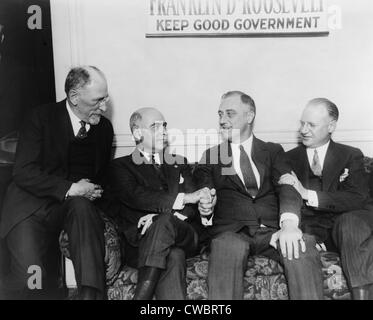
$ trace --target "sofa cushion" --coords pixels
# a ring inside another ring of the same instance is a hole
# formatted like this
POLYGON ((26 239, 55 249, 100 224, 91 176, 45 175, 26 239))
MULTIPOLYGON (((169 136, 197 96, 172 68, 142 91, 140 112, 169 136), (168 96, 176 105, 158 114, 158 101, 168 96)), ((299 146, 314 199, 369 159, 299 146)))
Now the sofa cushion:
MULTIPOLYGON (((288 289, 282 266, 278 262, 262 256, 249 257, 244 279, 244 300, 288 300, 288 289)), ((330 252, 321 252, 321 257, 324 286, 324 299, 343 300, 350 299, 350 294, 343 274, 340 265, 340 259, 336 253, 330 252)), ((207 281, 208 261, 208 254, 203 254, 187 260, 187 298, 190 300, 203 300, 207 299, 208 293, 207 281)), ((108 299, 113 300, 127 300, 132 299, 135 289, 137 281, 137 270, 126 266, 122 270, 114 283, 108 287, 108 299)))

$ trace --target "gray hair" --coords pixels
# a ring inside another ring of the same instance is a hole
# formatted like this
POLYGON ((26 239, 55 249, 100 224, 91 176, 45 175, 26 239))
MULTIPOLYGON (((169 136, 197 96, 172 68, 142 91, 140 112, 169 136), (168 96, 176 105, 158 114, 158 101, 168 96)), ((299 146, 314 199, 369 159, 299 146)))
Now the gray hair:
POLYGON ((91 82, 91 78, 90 74, 89 69, 93 69, 94 70, 102 75, 103 75, 102 71, 97 68, 98 67, 92 66, 85 66, 81 67, 75 67, 70 70, 66 78, 65 83, 65 92, 67 96, 72 89, 77 89, 81 88, 85 86, 91 82))

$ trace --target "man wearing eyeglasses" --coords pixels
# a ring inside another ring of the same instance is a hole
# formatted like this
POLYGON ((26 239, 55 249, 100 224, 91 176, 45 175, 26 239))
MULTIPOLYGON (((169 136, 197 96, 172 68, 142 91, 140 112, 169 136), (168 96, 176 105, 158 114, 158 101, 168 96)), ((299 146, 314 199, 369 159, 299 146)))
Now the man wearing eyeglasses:
POLYGON ((104 197, 107 205, 105 209, 106 213, 115 217, 124 236, 126 265, 138 268, 138 278, 134 300, 149 300, 155 295, 158 300, 182 300, 186 298, 186 257, 193 255, 197 248, 198 240, 196 229, 199 216, 195 205, 203 196, 210 197, 201 190, 196 190, 192 180, 191 168, 184 157, 170 153, 167 148, 168 144, 167 124, 162 114, 154 108, 141 108, 132 114, 130 121, 130 128, 137 146, 131 155, 115 159, 109 167, 108 179, 109 185, 106 189, 104 197))
POLYGON ((9 298, 32 299, 55 298, 54 292, 57 285, 58 257, 58 235, 63 228, 68 235, 70 254, 73 262, 79 293, 78 297, 82 299, 100 299, 104 297, 105 290, 104 241, 103 222, 94 201, 101 197, 103 190, 97 183, 101 172, 110 159, 113 136, 112 124, 103 115, 107 108, 108 93, 107 82, 103 73, 94 66, 85 66, 71 69, 66 78, 65 85, 66 99, 60 102, 41 106, 34 109, 26 124, 21 130, 12 182, 8 189, 4 202, 0 232, 1 237, 5 238, 11 254, 11 273, 6 280, 6 287, 9 298), (33 273, 29 270, 36 270, 40 267, 42 279, 41 285, 32 286, 30 280, 33 273))
POLYGON ((302 197, 304 202, 302 209, 300 226, 303 231, 315 236, 319 251, 334 251, 340 253, 342 268, 352 292, 352 298, 358 300, 373 299, 373 239, 372 235, 373 225, 373 216, 372 211, 368 206, 368 190, 363 161, 363 153, 358 149, 332 141, 332 135, 336 128, 339 115, 339 110, 333 102, 325 98, 316 98, 308 102, 302 113, 299 132, 303 144, 287 153, 295 172, 284 174, 278 183, 294 186, 302 197))

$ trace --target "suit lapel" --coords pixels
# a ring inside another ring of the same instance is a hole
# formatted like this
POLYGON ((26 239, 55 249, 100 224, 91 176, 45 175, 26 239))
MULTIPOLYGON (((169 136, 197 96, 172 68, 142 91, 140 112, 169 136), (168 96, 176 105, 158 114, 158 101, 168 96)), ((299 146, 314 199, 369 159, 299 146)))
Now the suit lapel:
POLYGON ((67 162, 68 150, 70 141, 74 138, 73 130, 70 118, 68 112, 66 108, 66 100, 63 100, 56 105, 56 111, 53 115, 54 119, 50 125, 55 128, 51 131, 55 133, 56 143, 56 147, 61 156, 62 159, 64 159, 64 165, 67 166, 67 162))
POLYGON ((179 184, 180 178, 180 169, 179 165, 176 164, 172 165, 167 164, 163 164, 164 168, 164 170, 163 171, 167 182, 168 188, 171 193, 178 193, 179 184))
POLYGON ((344 162, 340 160, 343 159, 344 155, 337 149, 335 144, 331 139, 325 158, 323 168, 323 174, 322 178, 323 190, 326 191, 328 190, 335 178, 339 173, 342 169, 344 162))
POLYGON ((266 167, 265 165, 268 161, 269 154, 268 152, 262 144, 260 140, 258 140, 254 135, 253 140, 251 154, 252 159, 259 173, 260 177, 260 186, 258 194, 259 194, 264 182, 265 171, 266 167))
POLYGON ((310 168, 306 149, 302 144, 300 147, 299 145, 299 161, 298 161, 293 165, 297 166, 295 167, 295 171, 300 182, 301 181, 302 182, 305 188, 309 188, 309 172, 310 168))

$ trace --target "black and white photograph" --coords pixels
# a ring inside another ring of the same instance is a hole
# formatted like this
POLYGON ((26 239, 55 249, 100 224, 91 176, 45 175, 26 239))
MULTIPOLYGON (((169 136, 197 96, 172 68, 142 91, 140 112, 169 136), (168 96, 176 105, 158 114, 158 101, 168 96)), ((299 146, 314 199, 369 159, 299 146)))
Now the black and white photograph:
POLYGON ((373 300, 373 1, 365 0, 0 0, 0 300, 147 300, 135 305, 137 315, 169 317, 203 315, 232 316, 236 300, 373 300), (156 301, 190 301, 181 303, 156 301))

